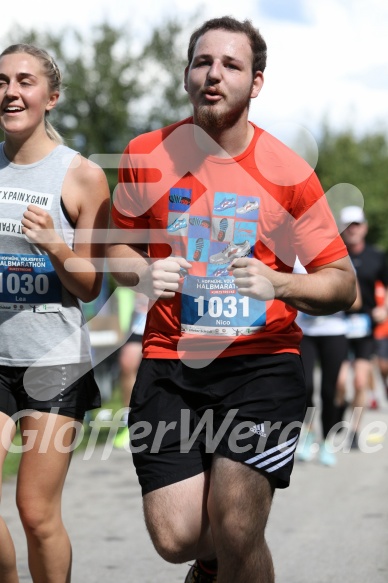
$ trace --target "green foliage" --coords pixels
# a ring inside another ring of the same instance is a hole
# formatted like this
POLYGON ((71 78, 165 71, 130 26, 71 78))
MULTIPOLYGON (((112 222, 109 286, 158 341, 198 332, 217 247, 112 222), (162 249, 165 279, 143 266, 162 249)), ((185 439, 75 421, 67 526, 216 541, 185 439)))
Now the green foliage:
MULTIPOLYGON (((187 28, 186 24, 173 19, 163 23, 152 31, 148 40, 140 47, 128 24, 118 29, 105 22, 94 27, 85 35, 72 28, 66 28, 59 32, 47 32, 43 33, 15 28, 3 44, 3 48, 14 42, 30 42, 43 47, 54 56, 63 74, 65 91, 55 111, 51 113, 53 124, 64 137, 68 145, 78 150, 85 156, 96 154, 120 154, 130 139, 141 133, 166 125, 190 115, 191 107, 183 86, 183 74, 186 63, 185 53, 188 39, 182 35, 187 28)), ((388 147, 387 136, 383 131, 358 138, 350 131, 335 132, 324 125, 319 145, 319 157, 317 172, 326 191, 338 183, 348 183, 357 187, 362 193, 369 222, 369 240, 388 250, 388 230, 385 223, 388 215, 387 178, 388 147)), ((105 169, 113 193, 117 181, 117 168, 105 169)), ((200 14, 193 14, 189 28, 199 19, 200 14)))
POLYGON ((146 124, 149 130, 170 124, 191 114, 191 108, 186 93, 183 88, 184 71, 186 64, 182 42, 182 25, 175 21, 170 21, 159 28, 154 30, 150 40, 144 47, 142 58, 142 66, 145 71, 152 71, 156 65, 155 74, 150 76, 143 86, 143 92, 145 96, 152 95, 152 104, 148 112, 146 124))
POLYGON ((388 185, 388 136, 384 133, 367 134, 361 137, 356 137, 351 131, 335 132, 325 126, 319 145, 319 158, 316 170, 326 192, 337 183, 348 183, 355 186, 361 191, 364 201, 364 210, 368 219, 369 227, 368 240, 373 243, 388 251, 388 230, 386 226, 386 219, 388 215, 388 199, 387 195, 388 185))
MULTIPOLYGON (((169 21, 153 31, 150 39, 143 47, 136 49, 135 39, 129 27, 115 28, 105 22, 91 29, 87 38, 74 29, 66 28, 57 33, 29 31, 18 28, 14 30, 3 47, 13 43, 26 42, 45 48, 55 59, 62 73, 64 90, 57 107, 51 114, 51 121, 70 147, 78 150, 87 157, 93 154, 120 154, 130 139, 141 133, 176 121, 190 114, 190 106, 183 88, 184 54, 180 42, 182 27, 178 22, 169 21)), ((117 181, 117 168, 106 171, 112 192, 117 181)))
MULTIPOLYGON (((17 452, 8 453, 3 465, 3 471, 2 475, 3 479, 5 479, 16 474, 17 474, 19 466, 21 459, 21 453, 17 452)), ((22 442, 19 430, 18 430, 13 441, 14 445, 20 450, 22 442)))

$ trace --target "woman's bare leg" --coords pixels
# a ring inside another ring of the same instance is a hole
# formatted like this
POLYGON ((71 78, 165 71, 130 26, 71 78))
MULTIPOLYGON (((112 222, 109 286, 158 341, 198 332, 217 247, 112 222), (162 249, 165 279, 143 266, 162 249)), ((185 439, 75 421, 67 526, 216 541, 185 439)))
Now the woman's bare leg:
POLYGON ((62 493, 71 457, 70 447, 74 438, 77 421, 68 417, 46 413, 33 412, 33 415, 24 417, 21 426, 22 434, 27 431, 24 441, 30 440, 33 434, 33 447, 23 453, 18 476, 17 501, 20 515, 26 534, 28 546, 29 567, 34 583, 69 583, 71 579, 72 552, 70 541, 62 520, 61 505, 62 493))
MULTIPOLYGON (((3 583, 19 583, 16 565, 16 557, 14 545, 10 533, 4 520, 0 515, 0 581, 3 583)), ((2 476, 3 465, 11 443, 16 431, 16 426, 7 414, 0 412, 0 465, 1 469, 0 480, 0 500, 1 498, 2 476)))

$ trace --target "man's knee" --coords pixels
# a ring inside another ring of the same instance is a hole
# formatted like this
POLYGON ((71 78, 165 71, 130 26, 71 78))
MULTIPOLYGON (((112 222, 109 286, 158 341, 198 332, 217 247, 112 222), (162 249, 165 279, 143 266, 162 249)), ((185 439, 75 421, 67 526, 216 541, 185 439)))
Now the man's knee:
POLYGON ((249 468, 236 466, 240 471, 239 479, 230 480, 231 484, 230 488, 226 490, 218 489, 213 490, 208 506, 211 526, 215 541, 219 541, 235 555, 242 555, 251 544, 258 545, 265 543, 264 533, 271 507, 274 488, 274 481, 266 475, 249 468))
POLYGON ((194 534, 190 527, 190 523, 185 521, 184 517, 174 511, 174 507, 170 508, 166 507, 163 512, 164 503, 159 505, 154 503, 150 504, 145 503, 144 508, 145 519, 147 528, 154 546, 159 555, 165 560, 171 563, 177 564, 187 561, 188 551, 194 545, 194 534))
POLYGON ((156 550, 161 557, 166 561, 174 564, 178 564, 182 563, 186 561, 187 551, 188 549, 183 546, 182 541, 177 541, 176 539, 163 537, 153 541, 156 550))
POLYGON ((163 525, 163 523, 153 524, 151 520, 147 520, 147 527, 154 546, 159 555, 165 560, 171 563, 176 564, 182 563, 192 558, 191 550, 194 545, 194 541, 184 532, 179 527, 173 528, 169 525, 163 525))

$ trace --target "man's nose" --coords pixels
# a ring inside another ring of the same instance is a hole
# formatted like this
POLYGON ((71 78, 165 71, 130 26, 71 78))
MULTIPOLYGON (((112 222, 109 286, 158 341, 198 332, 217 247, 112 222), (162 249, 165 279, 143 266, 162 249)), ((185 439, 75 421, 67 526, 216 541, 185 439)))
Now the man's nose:
POLYGON ((210 80, 217 81, 221 79, 221 65, 218 61, 214 61, 208 71, 208 77, 210 80))

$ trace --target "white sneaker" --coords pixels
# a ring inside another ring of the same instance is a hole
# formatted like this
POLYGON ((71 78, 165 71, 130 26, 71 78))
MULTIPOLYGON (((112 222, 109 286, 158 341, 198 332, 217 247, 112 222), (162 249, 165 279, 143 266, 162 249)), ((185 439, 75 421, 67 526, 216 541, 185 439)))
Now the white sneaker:
POLYGON ((209 262, 213 264, 225 264, 230 263, 233 259, 248 256, 251 252, 251 243, 247 240, 243 243, 237 244, 232 241, 229 245, 220 252, 209 257, 209 262))
POLYGON ((298 446, 296 452, 296 460, 304 462, 308 462, 312 460, 317 450, 317 445, 315 442, 315 434, 310 431, 303 434, 300 438, 298 446))
POLYGON ((259 202, 257 201, 247 201, 243 206, 236 209, 236 213, 241 214, 245 214, 259 208, 259 202))
POLYGON ((336 465, 337 461, 335 454, 330 450, 330 445, 325 442, 323 442, 320 447, 319 456, 319 462, 323 465, 327 466, 328 467, 332 467, 336 465))

